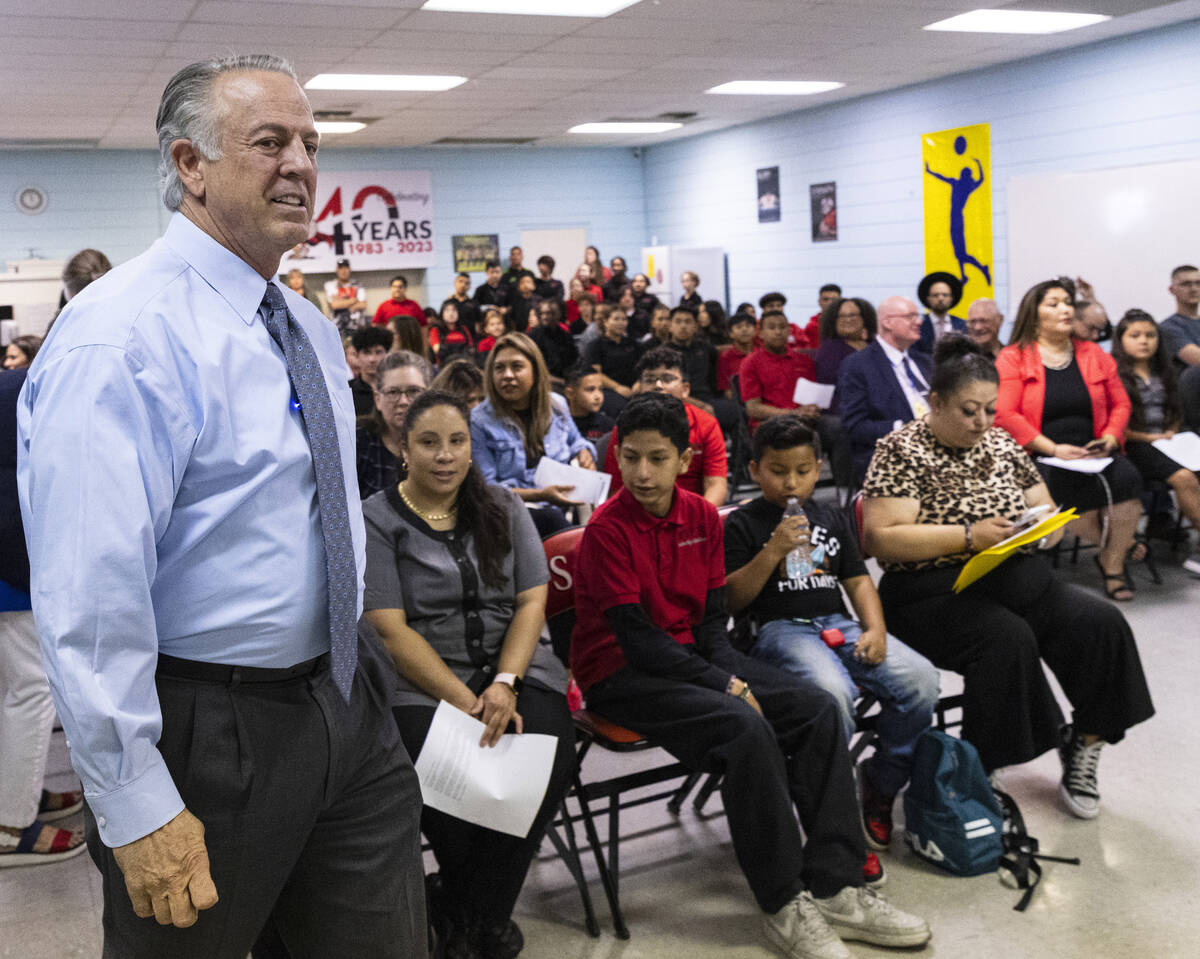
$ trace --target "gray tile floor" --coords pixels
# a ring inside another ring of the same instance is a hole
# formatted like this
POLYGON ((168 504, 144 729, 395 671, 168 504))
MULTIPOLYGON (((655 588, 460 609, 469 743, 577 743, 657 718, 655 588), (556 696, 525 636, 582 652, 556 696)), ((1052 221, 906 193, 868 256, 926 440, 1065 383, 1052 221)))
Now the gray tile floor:
MULTIPOLYGON (((1105 750, 1100 769, 1105 809, 1095 822, 1072 819, 1060 808, 1056 794, 1058 764, 1053 754, 1006 773, 1005 783, 1021 804, 1029 828, 1047 851, 1082 857, 1081 868, 1047 863, 1045 879, 1026 914, 1011 910, 1018 896, 991 875, 956 879, 925 866, 897 841, 883 857, 890 878, 884 892, 901 907, 927 917, 935 934, 932 944, 919 954, 932 957, 1094 959, 1200 957, 1196 867, 1200 860, 1200 793, 1197 789, 1200 747, 1192 725, 1200 719, 1195 690, 1200 668, 1200 584, 1168 560, 1162 586, 1152 586, 1139 571, 1137 599, 1124 607, 1135 631, 1159 714, 1131 732, 1122 745, 1105 750)), ((598 940, 587 937, 577 894, 563 865, 548 853, 534 864, 516 913, 526 937, 525 959, 640 959, 644 957, 765 957, 773 954, 758 939, 758 915, 733 856, 724 819, 719 815, 697 816, 689 805, 676 821, 658 804, 630 812, 624 831, 637 834, 622 844, 622 897, 633 938, 616 940, 598 883, 591 886, 603 932, 598 940)), ((0 871, 0 958, 47 959, 100 955, 100 899, 98 878, 86 855, 64 863, 0 871)), ((56 736, 48 771, 51 784, 68 789, 71 777, 61 736, 56 736)), ((1090 562, 1065 571, 1065 577, 1095 587, 1090 562)), ((887 951, 854 943, 850 949, 858 956, 886 955, 887 951)), ((588 757, 600 773, 615 757, 588 757)), ((711 800, 705 814, 720 811, 719 795, 711 800)), ((947 676, 944 690, 955 691, 956 677, 947 676)))

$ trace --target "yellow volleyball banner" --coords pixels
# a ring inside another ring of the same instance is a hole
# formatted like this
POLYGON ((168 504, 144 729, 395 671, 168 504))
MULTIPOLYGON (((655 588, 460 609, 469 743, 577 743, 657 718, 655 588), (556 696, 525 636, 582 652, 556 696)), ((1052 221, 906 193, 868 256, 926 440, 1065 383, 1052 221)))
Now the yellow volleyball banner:
MULTIPOLYGON (((987 123, 923 134, 922 139, 924 195, 925 272, 945 271, 961 278, 963 283, 962 305, 981 297, 993 298, 993 236, 990 155, 990 127, 987 123)), ((965 306, 957 312, 965 316, 965 306)))

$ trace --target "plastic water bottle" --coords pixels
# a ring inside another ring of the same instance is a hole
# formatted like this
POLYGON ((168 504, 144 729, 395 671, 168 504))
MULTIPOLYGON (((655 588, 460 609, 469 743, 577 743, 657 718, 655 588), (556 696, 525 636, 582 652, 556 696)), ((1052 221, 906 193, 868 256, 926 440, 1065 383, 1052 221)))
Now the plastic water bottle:
MULTIPOLYGON (((814 570, 809 545, 805 543, 794 548, 786 557, 786 571, 789 579, 795 579, 807 576, 814 570)), ((789 497, 784 512, 784 517, 804 516, 802 506, 796 497, 789 497)))

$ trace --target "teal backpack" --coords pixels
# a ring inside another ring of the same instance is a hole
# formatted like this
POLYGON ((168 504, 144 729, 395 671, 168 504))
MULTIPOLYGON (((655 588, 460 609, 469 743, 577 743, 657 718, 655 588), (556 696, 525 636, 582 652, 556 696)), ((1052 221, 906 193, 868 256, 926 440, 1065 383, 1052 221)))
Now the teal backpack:
POLYGON ((917 739, 910 783, 905 795, 906 840, 918 856, 955 875, 972 876, 995 871, 1004 852, 1002 811, 973 744, 930 728, 917 739))
POLYGON ((906 841, 918 856, 953 874, 966 877, 999 870, 1002 882, 1024 891, 1014 910, 1025 911, 1042 874, 1038 859, 1080 865, 1079 858, 1051 856, 1040 852, 1037 839, 1028 835, 1022 815, 1013 797, 991 785, 973 744, 930 728, 917 739, 910 783, 905 794, 906 841))

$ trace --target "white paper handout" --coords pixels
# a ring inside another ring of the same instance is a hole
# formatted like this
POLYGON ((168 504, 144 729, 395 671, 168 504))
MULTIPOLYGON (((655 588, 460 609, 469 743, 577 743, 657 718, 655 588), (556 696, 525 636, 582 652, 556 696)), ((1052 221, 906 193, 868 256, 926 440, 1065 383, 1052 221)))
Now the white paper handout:
POLYGON ((485 729, 484 724, 442 700, 438 706, 415 766, 425 804, 444 813, 469 822, 519 837, 527 835, 545 794, 557 744, 555 737, 542 734, 503 735, 496 747, 481 747, 479 743, 485 729))
POLYGON ((1092 457, 1068 460, 1055 457, 1040 457, 1039 462, 1047 465, 1081 473, 1092 474, 1100 473, 1112 463, 1112 457, 1092 457))
POLYGON ((539 489, 552 485, 562 485, 573 486, 574 490, 567 494, 570 499, 599 506, 607 499, 612 476, 600 470, 589 470, 556 461, 544 456, 539 461, 535 471, 534 481, 539 489))
POLYGON ((821 409, 828 409, 832 400, 836 387, 832 384, 820 384, 802 377, 796 381, 793 399, 798 405, 816 404, 821 409))
POLYGON ((1195 471, 1200 469, 1200 436, 1190 431, 1177 433, 1169 439, 1155 440, 1152 445, 1184 468, 1195 471))

